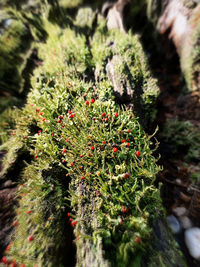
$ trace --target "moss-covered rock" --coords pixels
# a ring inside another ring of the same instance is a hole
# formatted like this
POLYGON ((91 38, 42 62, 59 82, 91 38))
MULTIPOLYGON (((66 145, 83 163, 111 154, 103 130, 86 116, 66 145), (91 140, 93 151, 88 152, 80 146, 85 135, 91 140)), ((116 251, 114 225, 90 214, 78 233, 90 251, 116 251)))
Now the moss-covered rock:
MULTIPOLYGON (((65 266, 69 264, 73 248, 69 245, 73 238, 71 234, 73 229, 76 248, 76 266, 147 266, 150 261, 149 251, 155 250, 152 244, 154 236, 152 226, 152 222, 164 215, 159 189, 154 184, 156 176, 160 169, 153 154, 155 149, 151 138, 144 131, 137 116, 139 107, 148 118, 149 108, 153 109, 158 92, 156 81, 152 78, 141 46, 138 37, 131 34, 122 34, 117 31, 107 31, 105 20, 100 19, 97 25, 86 21, 82 27, 79 19, 72 25, 62 28, 56 23, 48 22, 49 6, 41 17, 43 27, 48 36, 46 42, 37 44, 38 53, 43 63, 34 73, 31 81, 32 89, 28 96, 26 105, 21 109, 15 119, 16 126, 13 138, 3 145, 7 153, 5 162, 12 158, 17 159, 17 150, 22 148, 31 155, 29 162, 23 167, 18 195, 19 201, 19 208, 15 223, 16 229, 10 249, 7 253, 8 260, 15 259, 17 263, 32 267, 35 263, 39 266, 65 266), (122 61, 117 68, 120 76, 129 79, 130 85, 134 88, 133 99, 136 94, 136 115, 130 109, 116 104, 112 82, 107 78, 106 65, 115 55, 120 57, 122 61), (92 26, 93 33, 91 37, 84 33, 83 28, 92 26), (11 147, 14 139, 17 146, 11 147), (66 260, 67 250, 69 254, 66 260)), ((161 259, 166 256, 160 253, 161 262, 170 262, 170 258, 161 259)), ((170 239, 171 250, 174 250, 174 242, 170 239)))

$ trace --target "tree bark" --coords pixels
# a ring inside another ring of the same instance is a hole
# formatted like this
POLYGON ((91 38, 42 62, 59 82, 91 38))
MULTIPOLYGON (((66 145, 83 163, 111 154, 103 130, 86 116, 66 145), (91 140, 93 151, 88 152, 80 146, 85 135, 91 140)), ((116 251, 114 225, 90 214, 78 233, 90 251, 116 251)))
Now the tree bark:
POLYGON ((163 1, 157 0, 148 0, 147 14, 149 18, 154 24, 157 30, 161 34, 168 33, 168 38, 172 40, 176 48, 178 54, 180 58, 181 68, 187 83, 188 89, 192 91, 200 89, 200 69, 199 65, 200 57, 199 47, 200 37, 200 19, 199 15, 200 11, 200 2, 198 5, 198 1, 172 0, 167 0, 163 1))

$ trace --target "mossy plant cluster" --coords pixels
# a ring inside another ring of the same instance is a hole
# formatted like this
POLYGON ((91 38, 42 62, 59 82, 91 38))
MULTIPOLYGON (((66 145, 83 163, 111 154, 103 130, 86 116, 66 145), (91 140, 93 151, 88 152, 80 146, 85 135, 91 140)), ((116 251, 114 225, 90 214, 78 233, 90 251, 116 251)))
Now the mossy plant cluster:
MULTIPOLYGON (((96 60, 99 54, 98 66, 105 66, 105 57, 96 51, 97 39, 95 35, 88 46, 88 38, 80 31, 76 24, 71 28, 67 27, 63 29, 45 19, 43 13, 43 26, 48 35, 46 43, 38 43, 38 50, 39 56, 43 63, 34 73, 32 80, 32 89, 27 98, 27 103, 23 109, 14 111, 16 128, 12 132, 11 138, 1 146, 1 150, 8 152, 3 162, 3 167, 1 175, 5 175, 16 166, 18 151, 29 154, 29 159, 21 172, 18 191, 19 205, 16 209, 17 213, 14 223, 15 232, 6 250, 3 262, 27 266, 64 266, 71 256, 71 250, 72 228, 74 233, 74 242, 76 246, 76 266, 142 266, 142 262, 151 250, 150 240, 152 236, 151 222, 163 213, 159 191, 154 185, 156 175, 160 169, 156 164, 156 160, 153 156, 154 147, 150 137, 145 134, 137 118, 130 109, 115 104, 112 85, 105 75, 101 75, 100 80, 95 80, 94 76, 96 60)), ((126 53, 127 43, 138 42, 138 38, 130 35, 110 33, 99 26, 99 30, 102 34, 102 44, 108 40, 110 35, 123 40, 115 45, 120 48, 117 53, 126 53)), ((135 56, 132 60, 132 71, 136 80, 144 75, 139 59, 135 56)))
POLYGON ((199 127, 194 125, 189 121, 183 121, 176 119, 177 120, 168 119, 166 122, 165 126, 161 135, 161 136, 165 142, 169 142, 171 143, 173 147, 172 152, 175 154, 179 153, 180 151, 184 151, 184 157, 183 157, 186 165, 188 166, 195 162, 196 164, 195 168, 193 170, 191 169, 192 176, 191 177, 192 182, 197 183, 199 183, 200 163, 199 164, 200 154, 200 136, 199 127))

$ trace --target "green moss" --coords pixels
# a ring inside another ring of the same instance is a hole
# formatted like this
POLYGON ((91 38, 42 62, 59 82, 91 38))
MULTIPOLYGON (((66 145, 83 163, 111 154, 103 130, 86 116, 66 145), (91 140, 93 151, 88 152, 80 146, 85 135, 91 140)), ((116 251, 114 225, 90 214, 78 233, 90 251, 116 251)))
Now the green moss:
POLYGON ((105 23, 100 17, 99 21, 99 25, 95 33, 91 43, 92 48, 91 49, 96 66, 95 74, 96 80, 98 80, 106 76, 106 66, 109 61, 115 58, 115 62, 113 63, 119 82, 123 86, 125 91, 129 91, 125 87, 130 87, 131 94, 134 95, 133 100, 135 111, 142 121, 143 125, 153 122, 156 116, 156 110, 155 106, 159 93, 159 89, 157 85, 157 80, 152 77, 148 64, 148 62, 142 47, 138 36, 131 33, 125 34, 118 31, 106 31, 105 23))
MULTIPOLYGON (((16 127, 14 132, 15 136, 3 145, 8 154, 5 163, 9 163, 9 157, 17 157, 18 149, 22 148, 33 156, 28 166, 23 168, 20 181, 23 185, 19 189, 19 212, 16 218, 18 223, 13 239, 13 244, 8 254, 10 259, 15 258, 19 264, 24 263, 28 266, 64 266, 65 242, 69 233, 74 229, 75 241, 77 249, 77 266, 142 266, 142 258, 146 255, 151 245, 150 239, 152 231, 151 222, 163 213, 159 189, 154 186, 155 179, 160 167, 156 164, 157 160, 153 155, 153 143, 150 137, 146 135, 139 122, 138 117, 133 114, 131 110, 123 106, 119 107, 114 100, 113 88, 106 75, 105 69, 108 58, 114 54, 123 56, 124 63, 128 66, 132 77, 132 85, 134 89, 140 91, 141 97, 137 103, 152 106, 151 95, 156 96, 148 88, 151 77, 138 37, 131 34, 125 35, 116 31, 106 32, 105 27, 105 20, 101 21, 94 36, 91 40, 79 29, 78 24, 63 29, 47 20, 48 11, 42 18, 42 24, 48 36, 46 42, 37 44, 39 57, 43 60, 43 64, 34 72, 31 82, 32 88, 27 99, 27 103, 15 118, 16 127), (100 68, 100 78, 94 81, 95 62, 100 68), (111 49, 110 43, 116 38, 117 42, 111 49), (71 226, 66 212, 70 209, 71 226), (32 241, 28 242, 29 235, 35 237, 32 241), (64 232, 67 224, 68 230, 64 232)), ((126 70, 122 65, 117 66, 122 75, 127 75, 126 70)))
POLYGON ((200 154, 200 137, 199 128, 195 126, 188 121, 179 121, 177 118, 176 120, 168 119, 163 130, 162 136, 164 140, 173 144, 173 151, 174 153, 178 153, 181 147, 183 148, 183 147, 187 148, 187 151, 185 155, 185 159, 186 161, 199 160, 200 154))

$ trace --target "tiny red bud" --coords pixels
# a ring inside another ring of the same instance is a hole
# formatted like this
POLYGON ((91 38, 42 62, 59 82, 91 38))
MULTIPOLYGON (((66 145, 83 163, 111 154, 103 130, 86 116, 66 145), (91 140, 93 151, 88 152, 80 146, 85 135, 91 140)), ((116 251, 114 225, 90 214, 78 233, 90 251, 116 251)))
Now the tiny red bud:
POLYGON ((61 120, 60 119, 56 122, 61 123, 61 120))
POLYGON ((123 177, 125 178, 125 179, 130 177, 130 174, 129 173, 125 173, 123 177))
POLYGON ((130 145, 129 141, 128 143, 127 141, 126 146, 129 147, 130 145))
POLYGON ((2 263, 7 264, 7 262, 8 262, 6 257, 4 257, 6 256, 2 257, 1 262, 4 262, 2 263))
POLYGON ((42 116, 43 114, 43 112, 41 112, 38 114, 42 116))
POLYGON ((73 167, 74 165, 74 163, 71 163, 70 166, 73 167))
POLYGON ((52 133, 52 137, 54 137, 54 133, 52 133))
POLYGON ((38 158, 38 156, 36 155, 33 157, 38 158))
POLYGON ((65 148, 62 150, 62 154, 64 155, 67 151, 65 148))
POLYGON ((89 101, 86 101, 85 104, 88 105, 89 105, 89 101))
POLYGON ((74 116, 74 114, 70 114, 69 117, 69 118, 73 118, 74 116))
POLYGON ((139 245, 141 242, 141 237, 139 236, 136 237, 136 241, 139 245))
POLYGON ((118 150, 115 146, 113 149, 113 152, 117 152, 118 150))
POLYGON ((69 138, 68 139, 67 137, 66 142, 69 142, 69 138))
POLYGON ((45 122, 46 120, 46 118, 43 118, 42 121, 45 122))
POLYGON ((14 225, 15 227, 18 225, 18 221, 14 221, 13 223, 13 227, 14 225))
POLYGON ((106 142, 104 141, 101 143, 106 144, 106 142))
POLYGON ((126 139, 124 139, 120 142, 125 143, 126 141, 126 139))
POLYGON ((107 123, 109 119, 107 118, 105 120, 107 123))
POLYGON ((94 103, 95 101, 96 100, 92 98, 91 101, 91 103, 94 103))
POLYGON ((92 152, 94 150, 94 146, 91 146, 90 150, 91 148, 92 152))
POLYGON ((29 243, 30 242, 34 240, 34 236, 30 235, 28 238, 29 243))
POLYGON ((77 223, 77 221, 74 221, 70 224, 73 226, 75 226, 77 223))
POLYGON ((70 217, 72 215, 69 213, 67 213, 67 216, 70 217))
POLYGON ((116 111, 115 116, 118 117, 118 113, 116 111))
POLYGON ((84 177, 83 175, 81 178, 82 180, 86 178, 84 177))
POLYGON ((62 114, 61 116, 60 114, 59 119, 61 119, 62 121, 63 118, 62 114))
POLYGON ((107 116, 106 115, 106 113, 104 112, 100 115, 103 117, 107 116))
POLYGON ((128 129, 128 133, 132 132, 130 131, 132 130, 128 129))
POLYGON ((136 156, 139 157, 140 155, 140 151, 136 151, 136 156))
POLYGON ((39 112, 41 110, 38 108, 36 108, 36 111, 39 112))
POLYGON ((30 210, 26 212, 28 213, 26 214, 29 214, 33 211, 30 210))

